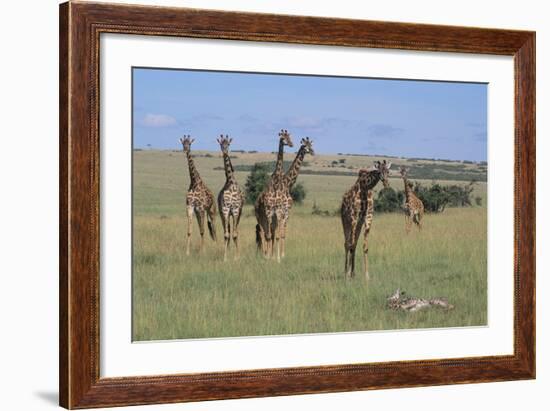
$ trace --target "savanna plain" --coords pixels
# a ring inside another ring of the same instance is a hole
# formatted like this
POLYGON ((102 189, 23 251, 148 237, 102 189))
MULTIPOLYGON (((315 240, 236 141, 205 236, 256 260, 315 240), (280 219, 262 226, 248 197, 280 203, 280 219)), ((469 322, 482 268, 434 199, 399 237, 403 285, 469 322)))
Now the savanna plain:
MULTIPOLYGON (((184 254, 187 231, 185 200, 189 177, 186 159, 181 150, 141 150, 133 152, 133 239, 132 319, 133 341, 293 334, 444 327, 478 326, 487 324, 487 187, 484 181, 476 182, 473 195, 481 198, 480 204, 461 208, 447 208, 441 213, 425 215, 421 232, 414 227, 410 234, 405 233, 404 213, 376 213, 369 237, 369 283, 362 274, 362 237, 356 255, 357 275, 349 281, 344 275, 344 238, 338 210, 343 194, 355 181, 358 168, 371 166, 377 157, 342 155, 318 155, 306 158, 305 173, 298 178, 308 192, 303 204, 294 206, 291 212, 287 234, 286 256, 280 264, 273 260, 267 260, 257 253, 255 242, 255 219, 252 205, 245 205, 239 228, 240 258, 234 262, 232 246, 227 261, 223 262, 223 233, 219 215, 216 221, 217 243, 206 237, 204 253, 200 255, 198 226, 194 220, 191 255, 184 254), (386 308, 386 298, 399 287, 411 296, 426 298, 445 297, 455 307, 451 310, 432 308, 415 312, 393 311, 386 308), (325 216, 312 214, 313 207, 328 211, 325 216), (331 170, 330 176, 315 173, 331 170)), ((195 162, 201 176, 216 197, 225 182, 221 152, 195 151, 195 162)), ((456 170, 457 174, 473 171, 477 165, 394 158, 394 176, 389 180, 392 187, 403 190, 403 182, 397 171, 399 165, 426 164, 435 169, 456 170)), ((276 160, 273 153, 235 153, 231 157, 235 167, 276 160)), ((236 177, 244 190, 248 171, 236 171, 236 177)), ((440 184, 467 184, 467 179, 456 181, 436 180, 440 184)), ((293 160, 294 152, 286 152, 285 160, 293 160)), ((430 184, 433 180, 420 180, 413 177, 412 181, 430 184)), ((382 189, 381 182, 374 191, 382 189)))

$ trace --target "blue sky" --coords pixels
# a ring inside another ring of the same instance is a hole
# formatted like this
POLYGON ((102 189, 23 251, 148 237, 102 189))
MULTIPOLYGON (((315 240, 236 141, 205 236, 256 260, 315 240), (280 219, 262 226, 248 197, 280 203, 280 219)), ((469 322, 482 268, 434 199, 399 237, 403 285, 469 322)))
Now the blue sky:
POLYGON ((219 150, 216 139, 219 134, 229 134, 233 139, 232 149, 275 151, 278 139, 277 134, 282 127, 288 129, 297 145, 300 138, 308 136, 314 140, 314 147, 317 153, 336 153, 379 154, 400 156, 485 161, 487 157, 487 84, 285 75, 133 68, 133 141, 136 148, 176 149, 180 147, 178 140, 181 135, 190 134, 195 138, 194 149, 219 150))

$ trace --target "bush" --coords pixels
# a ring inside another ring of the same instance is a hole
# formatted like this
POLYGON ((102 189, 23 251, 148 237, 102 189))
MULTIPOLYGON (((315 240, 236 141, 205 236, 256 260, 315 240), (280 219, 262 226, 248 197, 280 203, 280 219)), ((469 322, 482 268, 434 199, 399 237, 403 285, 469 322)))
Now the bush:
MULTIPOLYGON (((472 206, 471 197, 475 183, 473 182, 465 186, 461 185, 455 185, 443 186, 437 183, 433 183, 429 187, 416 182, 413 189, 415 194, 422 202, 426 212, 435 213, 443 212, 446 207, 467 207, 472 206)), ((378 212, 393 212, 402 210, 405 200, 405 192, 402 190, 396 191, 390 187, 382 189, 378 194, 374 201, 374 209, 378 212)), ((474 202, 481 207, 482 201, 481 197, 476 197, 474 202)))
POLYGON ((390 187, 384 188, 378 193, 378 198, 374 198, 374 208, 376 212, 393 212, 401 210, 404 202, 404 191, 397 191, 390 187))
POLYGON ((466 186, 455 185, 447 186, 446 189, 449 195, 449 205, 452 207, 459 207, 472 206, 471 199, 471 194, 473 191, 474 183, 472 182, 466 186))
MULTIPOLYGON (((253 204, 264 189, 269 181, 272 168, 271 168, 269 163, 255 163, 252 168, 245 184, 245 196, 248 203, 253 204)), ((306 197, 307 192, 302 183, 297 183, 291 189, 290 194, 296 204, 301 204, 306 197)))
POLYGON ((422 186, 420 183, 416 183, 414 189, 416 195, 423 203, 425 211, 428 212, 438 213, 443 211, 448 204, 450 200, 450 196, 446 188, 436 183, 432 184, 430 188, 422 186))
POLYGON ((255 163, 252 168, 245 184, 245 196, 247 202, 253 204, 261 193, 266 185, 269 179, 269 166, 265 163, 255 163))
POLYGON ((471 199, 471 195, 473 191, 475 182, 471 181, 467 186, 458 185, 442 186, 434 182, 431 187, 423 187, 420 183, 416 183, 414 189, 415 193, 423 203, 426 211, 436 213, 444 211, 444 210, 447 205, 451 207, 463 207, 472 206, 471 199))
POLYGON ((300 204, 302 204, 304 200, 306 197, 306 190, 302 183, 297 183, 290 189, 290 194, 295 203, 300 204))

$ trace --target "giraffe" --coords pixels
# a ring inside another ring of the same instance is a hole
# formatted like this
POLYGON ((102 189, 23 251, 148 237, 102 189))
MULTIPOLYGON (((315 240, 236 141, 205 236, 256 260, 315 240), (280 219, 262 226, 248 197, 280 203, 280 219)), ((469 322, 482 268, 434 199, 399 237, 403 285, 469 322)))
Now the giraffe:
POLYGON ((384 162, 377 161, 374 166, 368 169, 359 169, 358 178, 351 188, 344 194, 341 206, 341 216, 345 240, 345 264, 346 276, 351 279, 355 274, 355 252, 359 236, 363 225, 366 221, 363 250, 364 257, 365 275, 367 281, 369 280, 368 261, 368 236, 372 224, 374 204, 374 195, 372 190, 381 180, 385 188, 389 186, 388 178, 390 173, 391 162, 382 161, 384 162))
POLYGON ((266 258, 273 257, 274 246, 273 242, 277 241, 277 261, 280 262, 279 223, 283 217, 283 204, 286 199, 286 194, 287 190, 284 175, 283 163, 284 149, 285 146, 293 147, 291 136, 287 130, 281 130, 279 134, 279 146, 277 160, 275 168, 268 183, 256 201, 255 206, 255 213, 258 224, 256 226, 256 241, 259 251, 261 250, 266 258))
POLYGON ((313 144, 312 140, 307 137, 301 140, 301 145, 292 164, 285 175, 286 190, 285 195, 285 200, 283 218, 280 225, 281 233, 280 232, 281 250, 281 258, 285 258, 285 249, 286 231, 290 210, 293 204, 293 200, 290 194, 292 188, 296 182, 298 177, 300 168, 306 154, 314 155, 313 144))
POLYGON ((400 173, 402 177, 404 182, 405 194, 405 214, 406 230, 407 234, 410 232, 412 223, 414 222, 420 231, 422 227, 422 220, 424 212, 424 206, 422 202, 415 194, 412 188, 412 184, 407 178, 407 169, 401 165, 400 169, 400 173))
POLYGON ((195 213, 197 220, 201 237, 200 246, 200 252, 202 253, 204 249, 204 223, 206 219, 211 238, 216 241, 215 223, 216 206, 214 196, 202 180, 195 166, 193 158, 191 154, 191 145, 194 141, 188 134, 179 139, 183 147, 183 151, 186 155, 189 169, 190 183, 186 198, 187 215, 188 225, 187 234, 186 255, 190 255, 190 246, 192 230, 192 218, 195 213))
POLYGON ((218 207, 224 230, 224 240, 225 244, 224 253, 224 262, 227 258, 227 252, 232 235, 235 246, 236 253, 233 259, 237 260, 239 256, 238 237, 238 227, 244 202, 244 194, 236 180, 234 175, 234 171, 229 154, 229 147, 232 141, 228 136, 221 135, 217 141, 220 145, 223 157, 226 180, 225 184, 220 192, 218 196, 218 207), (232 220, 232 228, 231 225, 231 218, 232 220))

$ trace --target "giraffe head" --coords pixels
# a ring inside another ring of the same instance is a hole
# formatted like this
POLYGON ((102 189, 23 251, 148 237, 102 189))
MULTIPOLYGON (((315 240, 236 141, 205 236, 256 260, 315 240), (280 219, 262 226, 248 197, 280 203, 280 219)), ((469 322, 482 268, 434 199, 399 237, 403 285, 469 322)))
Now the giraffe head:
POLYGON ((180 139, 180 143, 181 143, 183 147, 183 151, 186 153, 190 152, 191 146, 191 144, 196 140, 192 139, 191 139, 190 135, 185 135, 181 138, 180 139))
POLYGON ((217 140, 217 141, 220 145, 220 146, 222 153, 227 154, 229 149, 229 147, 232 141, 232 138, 229 138, 227 134, 224 138, 223 133, 217 140))
POLYGON ((389 182, 390 168, 392 164, 391 162, 386 162, 386 160, 381 161, 376 161, 374 165, 371 170, 373 170, 378 171, 380 175, 380 179, 382 182, 385 188, 389 188, 389 182))
POLYGON ((407 175, 408 170, 403 166, 401 166, 400 169, 400 174, 404 179, 407 175))
POLYGON ((301 140, 301 146, 305 151, 306 154, 314 155, 313 145, 313 141, 308 138, 310 137, 306 137, 301 140))
POLYGON ((284 144, 282 145, 286 145, 290 147, 293 147, 293 142, 292 144, 291 136, 286 129, 281 129, 280 133, 279 131, 279 135, 280 141, 284 144))

